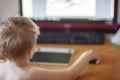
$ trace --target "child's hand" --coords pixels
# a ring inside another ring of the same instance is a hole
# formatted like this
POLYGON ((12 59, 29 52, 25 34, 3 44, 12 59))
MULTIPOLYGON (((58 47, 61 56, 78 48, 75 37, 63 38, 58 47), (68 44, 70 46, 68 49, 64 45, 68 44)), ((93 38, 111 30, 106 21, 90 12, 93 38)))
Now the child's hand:
POLYGON ((100 57, 94 50, 91 50, 84 52, 85 54, 90 56, 90 62, 91 60, 96 61, 95 64, 99 64, 100 62, 100 57))

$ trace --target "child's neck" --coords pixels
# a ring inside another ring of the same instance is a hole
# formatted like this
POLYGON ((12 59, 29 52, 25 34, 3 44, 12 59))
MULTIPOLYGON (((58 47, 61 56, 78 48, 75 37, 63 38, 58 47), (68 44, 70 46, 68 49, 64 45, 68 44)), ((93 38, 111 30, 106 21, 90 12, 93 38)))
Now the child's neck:
POLYGON ((23 60, 19 60, 15 61, 15 64, 19 67, 26 67, 28 63, 28 60, 26 59, 21 59, 23 60))
POLYGON ((24 68, 27 66, 28 62, 28 60, 26 59, 21 59, 23 60, 18 60, 14 61, 10 60, 3 60, 3 62, 6 62, 19 67, 24 68))

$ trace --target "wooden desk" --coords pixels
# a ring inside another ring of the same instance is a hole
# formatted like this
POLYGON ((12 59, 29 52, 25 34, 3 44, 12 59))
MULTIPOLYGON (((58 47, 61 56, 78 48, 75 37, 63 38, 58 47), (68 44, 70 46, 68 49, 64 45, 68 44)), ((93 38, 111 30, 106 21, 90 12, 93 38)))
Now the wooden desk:
MULTIPOLYGON (((56 47, 61 48, 74 48, 75 50, 75 54, 73 59, 72 62, 73 63, 78 57, 79 55, 80 57, 81 53, 87 50, 92 49, 96 50, 96 52, 100 54, 101 58, 101 63, 97 65, 92 64, 88 64, 88 66, 86 67, 84 72, 83 75, 82 75, 75 80, 120 80, 120 47, 113 45, 109 42, 105 41, 105 43, 101 45, 89 45, 73 44, 40 44, 36 46, 39 47, 54 47, 58 48, 56 47)), ((70 66, 57 66, 37 64, 32 64, 28 66, 33 67, 39 67, 53 70, 64 69, 70 66)))

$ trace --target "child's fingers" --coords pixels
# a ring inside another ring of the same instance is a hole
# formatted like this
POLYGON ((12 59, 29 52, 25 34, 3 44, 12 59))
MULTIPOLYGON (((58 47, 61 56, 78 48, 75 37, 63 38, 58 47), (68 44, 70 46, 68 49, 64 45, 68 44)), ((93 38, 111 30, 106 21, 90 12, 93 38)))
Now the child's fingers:
POLYGON ((96 64, 99 64, 100 63, 100 59, 99 58, 96 62, 96 64))

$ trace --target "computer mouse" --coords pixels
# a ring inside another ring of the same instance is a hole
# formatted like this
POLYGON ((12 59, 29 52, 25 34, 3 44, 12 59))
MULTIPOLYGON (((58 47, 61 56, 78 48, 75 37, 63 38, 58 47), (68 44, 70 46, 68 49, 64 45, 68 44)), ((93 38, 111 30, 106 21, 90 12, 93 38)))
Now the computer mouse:
POLYGON ((90 60, 89 63, 90 64, 97 64, 96 61, 97 63, 97 59, 92 59, 94 60, 90 60))

